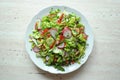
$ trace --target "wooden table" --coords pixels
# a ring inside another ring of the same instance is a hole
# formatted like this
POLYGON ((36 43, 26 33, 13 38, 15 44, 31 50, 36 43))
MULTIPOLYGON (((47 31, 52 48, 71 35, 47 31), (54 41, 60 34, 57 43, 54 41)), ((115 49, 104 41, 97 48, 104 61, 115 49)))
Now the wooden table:
POLYGON ((0 0, 0 80, 120 80, 120 0, 68 0, 18 0, 0 0), (87 62, 79 69, 78 70, 68 74, 62 75, 57 75, 48 73, 44 71, 43 71, 35 66, 30 59, 25 49, 25 44, 24 39, 27 26, 35 14, 36 14, 42 9, 52 5, 65 5, 69 7, 73 8, 81 12, 88 20, 92 28, 95 38, 94 44, 94 48, 87 62))

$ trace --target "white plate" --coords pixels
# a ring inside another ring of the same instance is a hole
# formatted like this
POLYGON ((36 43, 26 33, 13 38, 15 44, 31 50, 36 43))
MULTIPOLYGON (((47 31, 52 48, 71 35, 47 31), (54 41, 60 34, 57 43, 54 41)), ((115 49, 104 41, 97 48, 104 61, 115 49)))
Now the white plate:
POLYGON ((35 15, 29 24, 27 30, 25 40, 26 44, 26 48, 27 52, 29 55, 31 59, 34 63, 34 64, 40 68, 41 69, 45 71, 47 71, 51 73, 58 74, 64 74, 69 73, 76 70, 82 66, 80 65, 83 65, 86 61, 92 50, 93 46, 93 40, 94 42, 93 38, 93 34, 91 28, 88 23, 85 17, 78 11, 74 9, 64 6, 50 6, 52 7, 48 7, 42 10, 36 15, 35 15), (81 21, 85 26, 85 33, 88 34, 89 37, 88 38, 87 42, 89 45, 86 49, 84 57, 81 59, 80 58, 80 62, 81 64, 76 63, 66 67, 65 68, 64 66, 65 70, 64 72, 56 69, 54 67, 50 66, 46 66, 43 62, 41 58, 36 58, 36 54, 32 51, 31 50, 31 43, 29 43, 29 34, 31 34, 33 29, 34 29, 34 26, 37 19, 38 21, 39 17, 41 20, 42 16, 48 15, 46 14, 49 14, 49 12, 51 8, 55 9, 59 9, 58 8, 63 11, 65 10, 69 12, 72 12, 81 17, 81 21))

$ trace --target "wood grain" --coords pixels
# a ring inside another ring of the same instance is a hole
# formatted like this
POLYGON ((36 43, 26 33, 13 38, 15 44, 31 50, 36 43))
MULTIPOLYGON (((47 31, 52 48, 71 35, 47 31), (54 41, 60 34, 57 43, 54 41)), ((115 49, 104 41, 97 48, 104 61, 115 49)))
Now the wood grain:
POLYGON ((90 0, 61 0, 57 1, 53 0, 6 0, 0 0, 0 80, 52 80, 102 80, 120 80, 120 1, 118 0, 90 0), (59 75, 51 74, 41 70, 34 65, 30 59, 25 49, 25 45, 24 40, 25 34, 27 27, 33 16, 39 12, 42 9, 46 7, 52 5, 65 5, 73 8, 76 9, 82 13, 88 20, 88 21, 92 28, 95 38, 94 44, 94 48, 87 62, 79 69, 78 70, 68 74, 63 75, 59 75))

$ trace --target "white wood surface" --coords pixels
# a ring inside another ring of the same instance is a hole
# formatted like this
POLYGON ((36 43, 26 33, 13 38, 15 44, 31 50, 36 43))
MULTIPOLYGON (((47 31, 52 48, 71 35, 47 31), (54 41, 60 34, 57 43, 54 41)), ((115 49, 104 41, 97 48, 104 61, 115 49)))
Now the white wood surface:
POLYGON ((120 80, 120 0, 0 0, 0 80, 120 80), (25 45, 24 40, 25 32, 29 23, 34 15, 38 13, 40 10, 46 7, 53 5, 65 5, 78 10, 87 18, 92 28, 95 38, 94 44, 95 42, 94 48, 88 60, 81 68, 74 72, 68 74, 62 75, 56 75, 45 72, 36 67, 32 62, 29 57, 25 49, 25 45))

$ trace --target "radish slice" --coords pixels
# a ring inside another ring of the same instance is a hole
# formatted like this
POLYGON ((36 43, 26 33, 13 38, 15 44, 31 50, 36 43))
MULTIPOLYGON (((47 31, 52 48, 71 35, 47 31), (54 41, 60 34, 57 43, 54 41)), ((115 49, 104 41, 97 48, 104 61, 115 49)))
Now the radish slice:
POLYGON ((41 50, 36 46, 34 48, 33 46, 33 50, 36 54, 37 53, 41 50))
POLYGON ((67 27, 65 27, 62 32, 64 37, 69 38, 72 36, 71 30, 67 27))
POLYGON ((63 49, 64 48, 66 44, 64 43, 61 44, 57 46, 59 49, 63 49))
POLYGON ((49 30, 49 31, 51 35, 55 40, 56 37, 57 29, 53 28, 49 30))

